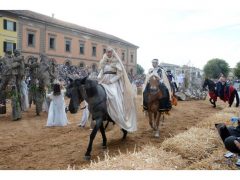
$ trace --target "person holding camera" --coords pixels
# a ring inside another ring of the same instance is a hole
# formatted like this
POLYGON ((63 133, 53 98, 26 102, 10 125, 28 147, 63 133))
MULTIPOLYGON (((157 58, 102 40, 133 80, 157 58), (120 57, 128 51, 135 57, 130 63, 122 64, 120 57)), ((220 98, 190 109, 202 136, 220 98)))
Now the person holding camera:
POLYGON ((239 168, 240 166, 240 118, 238 117, 234 117, 230 120, 233 122, 237 122, 238 123, 237 127, 231 126, 227 126, 223 123, 217 124, 215 124, 215 128, 216 127, 221 138, 224 144, 226 149, 231 152, 224 155, 228 158, 234 156, 231 153, 234 153, 238 155, 236 164, 239 168))

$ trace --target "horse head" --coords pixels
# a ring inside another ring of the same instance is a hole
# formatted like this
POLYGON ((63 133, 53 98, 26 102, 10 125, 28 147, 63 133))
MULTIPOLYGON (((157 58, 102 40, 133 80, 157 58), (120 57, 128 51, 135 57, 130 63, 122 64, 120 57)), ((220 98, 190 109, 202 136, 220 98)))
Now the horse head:
POLYGON ((202 88, 204 89, 202 90, 206 90, 206 86, 207 87, 209 83, 208 82, 209 79, 207 78, 205 78, 202 88))
POLYGON ((81 92, 81 87, 83 79, 79 78, 81 79, 74 79, 76 80, 70 79, 69 78, 70 83, 67 88, 66 96, 70 98, 69 107, 69 111, 72 113, 77 113, 78 110, 81 102, 84 100, 83 96, 81 92))
POLYGON ((207 85, 209 90, 210 91, 215 91, 216 84, 215 83, 215 82, 207 78, 206 77, 203 85, 203 89, 206 89, 207 85))
POLYGON ((159 76, 155 75, 152 75, 149 79, 150 91, 153 92, 157 92, 159 89, 160 84, 160 80, 159 76))

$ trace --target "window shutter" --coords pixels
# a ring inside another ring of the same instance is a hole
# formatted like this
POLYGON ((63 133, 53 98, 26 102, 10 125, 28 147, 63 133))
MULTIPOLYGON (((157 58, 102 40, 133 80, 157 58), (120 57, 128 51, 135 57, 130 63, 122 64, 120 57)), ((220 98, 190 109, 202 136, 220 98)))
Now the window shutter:
POLYGON ((14 22, 14 31, 16 31, 16 22, 14 22))
POLYGON ((3 51, 6 52, 7 44, 7 42, 4 42, 3 51))
POLYGON ((6 31, 7 27, 7 20, 6 19, 2 20, 4 21, 4 28, 6 31))
POLYGON ((16 48, 16 43, 13 43, 13 50, 17 49, 16 48))

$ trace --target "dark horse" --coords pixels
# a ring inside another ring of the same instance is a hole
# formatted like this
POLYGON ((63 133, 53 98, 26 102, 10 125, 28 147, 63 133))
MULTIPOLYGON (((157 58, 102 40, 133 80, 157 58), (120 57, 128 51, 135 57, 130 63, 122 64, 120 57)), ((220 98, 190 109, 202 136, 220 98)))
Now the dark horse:
MULTIPOLYGON (((77 113, 78 110, 81 102, 84 100, 87 101, 89 110, 92 115, 92 120, 96 121, 96 124, 92 131, 90 135, 90 139, 87 150, 85 154, 85 159, 90 161, 92 148, 93 141, 99 129, 101 133, 103 141, 102 143, 102 147, 106 149, 107 140, 103 123, 103 121, 113 122, 113 121, 110 117, 107 111, 107 107, 106 102, 107 96, 105 90, 102 85, 98 84, 98 82, 93 80, 87 79, 87 77, 86 77, 82 79, 71 80, 71 82, 67 89, 67 93, 66 94, 70 99, 69 107, 69 111, 72 113, 77 113)), ((123 129, 122 128, 123 134, 123 138, 121 139, 125 139, 127 135, 127 131, 123 129)))
MULTIPOLYGON (((239 105, 239 96, 237 91, 232 85, 228 87, 225 86, 223 90, 224 94, 224 97, 221 97, 219 98, 225 102, 228 101, 229 105, 229 107, 231 107, 233 103, 235 96, 236 98, 236 107, 240 106, 239 105), (225 88, 229 88, 228 92, 227 89, 225 88)), ((207 78, 206 78, 203 85, 203 89, 205 89, 208 85, 210 99, 209 100, 212 105, 213 103, 213 107, 216 107, 216 103, 218 95, 217 96, 216 84, 211 80, 207 78)))

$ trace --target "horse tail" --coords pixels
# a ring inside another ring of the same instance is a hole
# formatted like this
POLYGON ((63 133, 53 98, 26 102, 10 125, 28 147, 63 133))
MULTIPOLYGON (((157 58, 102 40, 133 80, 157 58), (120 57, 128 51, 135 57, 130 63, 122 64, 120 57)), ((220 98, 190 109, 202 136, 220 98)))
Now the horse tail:
POLYGON ((239 96, 237 90, 235 89, 236 100, 237 102, 236 103, 236 107, 239 107, 239 96))

